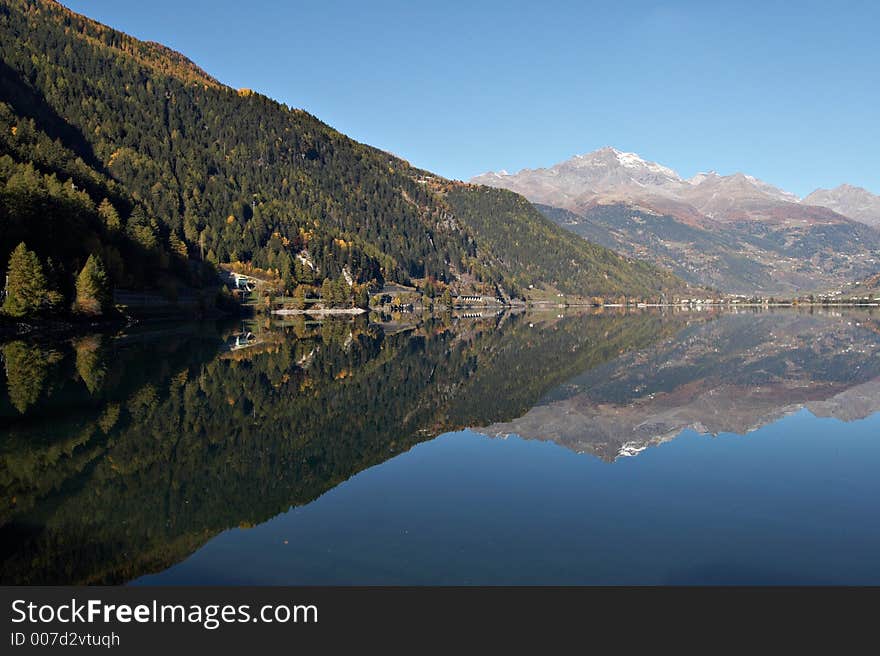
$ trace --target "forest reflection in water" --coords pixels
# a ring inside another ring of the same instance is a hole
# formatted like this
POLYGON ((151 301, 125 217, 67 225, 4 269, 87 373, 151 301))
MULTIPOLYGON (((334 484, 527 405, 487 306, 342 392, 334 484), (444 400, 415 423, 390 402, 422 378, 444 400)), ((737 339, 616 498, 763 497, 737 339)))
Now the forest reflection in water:
POLYGON ((815 415, 853 420, 880 410, 880 320, 869 312, 639 312, 558 314, 512 314, 473 318, 437 317, 416 322, 371 323, 364 319, 316 322, 184 325, 74 338, 60 343, 18 340, 1 345, 7 390, 0 404, 0 581, 9 584, 123 583, 180 562, 226 528, 260 524, 292 507, 307 504, 357 473, 446 432, 471 427, 493 437, 513 433, 528 439, 546 440, 611 461, 673 438, 685 430, 744 433, 806 407, 815 415))

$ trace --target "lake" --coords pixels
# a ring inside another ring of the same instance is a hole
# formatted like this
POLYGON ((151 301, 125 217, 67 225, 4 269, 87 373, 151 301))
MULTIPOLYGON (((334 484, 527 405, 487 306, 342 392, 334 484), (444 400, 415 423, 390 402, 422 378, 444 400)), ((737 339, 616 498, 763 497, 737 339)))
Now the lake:
POLYGON ((359 318, 158 325, 55 341, 22 339, 1 344, 6 386, 0 401, 0 578, 2 584, 627 584, 880 584, 880 314, 865 310, 749 310, 731 311, 561 311, 473 316, 359 318))

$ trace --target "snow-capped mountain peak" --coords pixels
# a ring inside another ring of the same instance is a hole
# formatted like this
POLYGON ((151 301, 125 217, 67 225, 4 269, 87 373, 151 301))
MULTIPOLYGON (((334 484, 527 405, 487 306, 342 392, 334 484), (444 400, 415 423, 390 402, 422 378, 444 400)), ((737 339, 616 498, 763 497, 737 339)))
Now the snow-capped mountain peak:
POLYGON ((678 174, 673 170, 657 163, 645 160, 638 153, 621 151, 610 146, 606 146, 590 153, 577 155, 567 161, 552 168, 563 167, 567 165, 573 168, 594 167, 619 167, 633 171, 637 176, 639 172, 647 172, 653 175, 660 176, 675 180, 680 180, 678 174))
MULTIPOLYGON (((671 168, 645 159, 636 153, 607 146, 592 152, 581 154, 546 168, 524 169, 516 173, 504 171, 483 174, 474 178, 472 182, 504 187, 522 194, 534 202, 574 209, 596 202, 628 202, 684 215, 688 211, 685 205, 712 219, 727 220, 740 220, 748 216, 776 221, 799 211, 791 206, 820 206, 875 227, 880 227, 880 197, 848 184, 829 190, 818 190, 804 199, 751 175, 739 172, 724 176, 713 169, 699 173, 688 179, 683 179, 671 168)), ((806 209, 802 211, 812 217, 816 212, 806 209)), ((823 220, 837 220, 824 215, 823 220)))
POLYGON ((707 180, 720 177, 720 174, 714 170, 710 170, 710 171, 698 173, 686 181, 690 184, 695 186, 700 184, 707 180))

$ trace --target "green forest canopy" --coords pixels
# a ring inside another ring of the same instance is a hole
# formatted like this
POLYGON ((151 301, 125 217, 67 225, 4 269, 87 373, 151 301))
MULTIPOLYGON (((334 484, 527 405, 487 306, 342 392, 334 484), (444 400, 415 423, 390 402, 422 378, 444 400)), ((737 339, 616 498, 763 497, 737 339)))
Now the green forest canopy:
POLYGON ((503 285, 508 294, 519 295, 527 285, 548 286, 568 293, 648 296, 684 287, 680 280, 654 267, 626 260, 562 231, 516 194, 445 181, 385 152, 351 140, 304 111, 292 109, 259 94, 222 85, 179 54, 157 44, 142 42, 45 0, 3 0, 0 7, 0 218, 6 226, 0 241, 0 264, 20 241, 27 241, 43 260, 51 256, 62 273, 65 297, 72 298, 74 279, 90 254, 99 253, 115 287, 139 288, 178 284, 201 285, 211 279, 211 265, 240 261, 279 275, 291 291, 298 283, 319 284, 325 277, 336 281, 345 269, 357 283, 430 279, 443 283, 503 285))

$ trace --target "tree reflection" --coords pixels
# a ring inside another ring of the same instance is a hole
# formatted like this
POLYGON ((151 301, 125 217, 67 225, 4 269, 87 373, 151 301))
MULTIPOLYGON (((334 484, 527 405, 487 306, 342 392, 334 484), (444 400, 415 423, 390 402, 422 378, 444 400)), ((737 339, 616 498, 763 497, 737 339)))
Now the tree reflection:
POLYGON ((37 402, 43 391, 52 366, 60 360, 60 355, 57 351, 44 349, 35 345, 31 345, 19 340, 6 344, 2 348, 6 377, 8 398, 12 405, 22 414, 37 402))
POLYGON ((91 335, 74 340, 74 347, 76 354, 76 370, 89 391, 93 396, 102 388, 107 371, 106 366, 106 360, 101 351, 104 337, 100 335, 91 335))
MULTIPOLYGON (((301 317, 272 329, 260 325, 157 330, 153 333, 79 339, 54 353, 15 341, 2 347, 14 417, 8 415, 0 452, 0 580, 4 583, 120 583, 176 563, 225 528, 261 523, 295 505, 305 504, 360 471, 446 431, 514 420, 548 398, 568 398, 590 390, 597 404, 630 404, 633 393, 648 398, 652 391, 687 389, 689 381, 700 380, 714 363, 729 374, 736 359, 721 352, 711 315, 605 313, 600 316, 512 316, 473 320, 431 319, 410 325, 368 323, 365 319, 313 322, 301 317)), ((842 355, 836 345, 856 343, 858 336, 840 320, 831 331, 816 324, 795 326, 807 337, 822 332, 826 346, 813 357, 759 331, 735 331, 729 339, 748 364, 765 343, 773 345, 772 356, 743 371, 743 376, 762 375, 772 368, 781 378, 794 355, 804 371, 798 389, 809 380, 860 381, 859 350, 842 355)))

